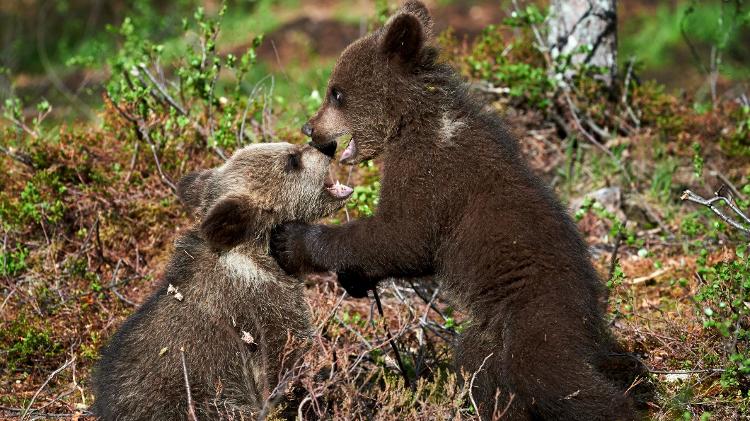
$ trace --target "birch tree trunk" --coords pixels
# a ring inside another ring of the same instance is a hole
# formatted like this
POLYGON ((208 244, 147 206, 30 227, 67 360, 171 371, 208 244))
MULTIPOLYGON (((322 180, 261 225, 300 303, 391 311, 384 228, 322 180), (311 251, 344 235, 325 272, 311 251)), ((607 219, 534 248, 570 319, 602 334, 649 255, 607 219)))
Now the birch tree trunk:
MULTIPOLYGON (((607 85, 611 86, 617 74, 617 27, 616 0, 551 0, 549 23, 548 42, 553 59, 562 54, 571 54, 573 64, 585 64, 602 67, 607 69, 603 77, 607 85), (589 46, 588 51, 581 53, 581 46, 589 46)), ((564 76, 570 76, 571 71, 564 76)))

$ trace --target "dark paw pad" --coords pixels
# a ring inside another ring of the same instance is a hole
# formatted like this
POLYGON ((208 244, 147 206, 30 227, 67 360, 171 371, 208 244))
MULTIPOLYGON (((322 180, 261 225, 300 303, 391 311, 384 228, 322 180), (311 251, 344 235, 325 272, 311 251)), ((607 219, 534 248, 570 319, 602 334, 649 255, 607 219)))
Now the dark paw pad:
POLYGON ((337 275, 339 284, 344 288, 349 295, 354 298, 363 298, 368 296, 368 291, 373 290, 376 286, 377 281, 373 282, 373 281, 355 273, 349 272, 338 272, 337 275))

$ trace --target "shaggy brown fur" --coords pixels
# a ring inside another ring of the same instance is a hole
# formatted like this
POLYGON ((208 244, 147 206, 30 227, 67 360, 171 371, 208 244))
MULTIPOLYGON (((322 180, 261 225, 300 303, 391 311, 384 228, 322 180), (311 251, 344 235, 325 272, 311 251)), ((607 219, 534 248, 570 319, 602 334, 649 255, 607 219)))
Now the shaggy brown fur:
MULTIPOLYGON (((318 112, 302 130, 317 144, 326 146, 345 133, 353 136, 341 160, 353 164, 380 156, 383 162, 381 199, 375 216, 338 226, 286 224, 275 233, 271 245, 282 267, 290 271, 330 269, 339 272, 342 284, 354 295, 362 296, 379 278, 435 275, 448 298, 470 314, 471 325, 461 338, 456 351, 457 365, 470 373, 478 372, 473 393, 486 420, 494 410, 508 407, 504 420, 628 420, 636 418, 632 400, 621 383, 605 375, 605 369, 612 366, 614 345, 601 311, 605 292, 591 264, 588 251, 568 213, 551 191, 532 173, 520 155, 517 144, 494 113, 484 111, 476 101, 468 97, 465 86, 449 66, 437 62, 438 50, 429 44, 432 23, 424 4, 411 0, 382 28, 353 43, 341 55, 330 78, 327 99, 318 112)), ((640 364, 635 369, 624 375, 632 380, 640 364)))
POLYGON ((254 419, 283 375, 297 359, 304 348, 296 344, 294 352, 284 354, 288 340, 306 341, 310 333, 309 314, 301 283, 285 274, 268 254, 268 239, 271 228, 281 222, 295 220, 314 221, 342 207, 347 191, 333 196, 327 184, 330 159, 311 147, 280 143, 249 146, 239 151, 221 167, 187 175, 179 182, 179 196, 201 222, 176 241, 175 250, 160 287, 122 326, 104 349, 93 377, 96 400, 92 411, 104 420, 185 419, 188 407, 181 355, 183 351, 193 400, 200 419, 226 417, 254 419))

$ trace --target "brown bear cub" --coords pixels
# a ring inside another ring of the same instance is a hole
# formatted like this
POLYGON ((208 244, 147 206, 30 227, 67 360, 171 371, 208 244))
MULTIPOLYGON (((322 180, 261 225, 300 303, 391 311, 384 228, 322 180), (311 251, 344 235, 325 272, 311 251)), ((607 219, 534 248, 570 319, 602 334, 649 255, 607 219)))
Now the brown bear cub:
POLYGON ((178 194, 200 222, 178 239, 161 286, 122 326, 104 349, 93 376, 96 400, 92 411, 103 420, 185 419, 188 414, 186 375, 198 419, 216 419, 221 417, 255 419, 283 375, 301 355, 303 347, 286 347, 288 341, 304 341, 310 336, 309 309, 304 299, 302 283, 286 274, 268 254, 270 231, 275 225, 292 220, 313 221, 328 215, 342 207, 352 189, 330 182, 328 175, 331 158, 310 146, 275 143, 249 146, 238 151, 219 168, 189 174, 179 182, 178 194))
MULTIPOLYGON (((606 292, 591 263, 587 248, 567 212, 544 183, 533 174, 521 156, 516 142, 495 114, 486 110, 468 95, 465 85, 451 67, 438 61, 438 50, 430 44, 432 22, 426 7, 418 1, 409 1, 384 27, 354 42, 342 53, 332 73, 325 102, 303 129, 314 144, 327 146, 346 133, 352 137, 341 158, 344 163, 355 164, 380 156, 383 161, 380 204, 374 216, 337 226, 310 225, 303 223, 283 224, 272 236, 272 253, 289 273, 325 269, 338 271, 343 286, 354 295, 362 296, 381 278, 435 275, 448 299, 468 313, 472 322, 455 350, 458 367, 475 376, 473 395, 485 420, 507 408, 503 420, 627 420, 638 418, 624 382, 611 378, 604 368, 613 366, 616 348, 602 313, 606 292)), ((632 380, 640 364, 635 362, 625 377, 632 380)))

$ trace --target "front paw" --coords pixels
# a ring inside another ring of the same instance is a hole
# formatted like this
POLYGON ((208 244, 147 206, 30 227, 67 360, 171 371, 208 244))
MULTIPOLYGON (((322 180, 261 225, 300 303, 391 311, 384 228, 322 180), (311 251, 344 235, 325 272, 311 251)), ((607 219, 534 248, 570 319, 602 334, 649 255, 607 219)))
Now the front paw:
POLYGON ((270 252, 281 268, 286 272, 293 275, 301 273, 303 269, 309 265, 309 258, 305 244, 305 236, 311 227, 303 223, 293 222, 281 225, 275 228, 272 232, 270 242, 270 252))
POLYGON ((337 277, 339 283, 352 298, 363 298, 368 296, 368 291, 375 289, 377 282, 369 279, 359 274, 352 272, 345 272, 337 272, 337 277))

